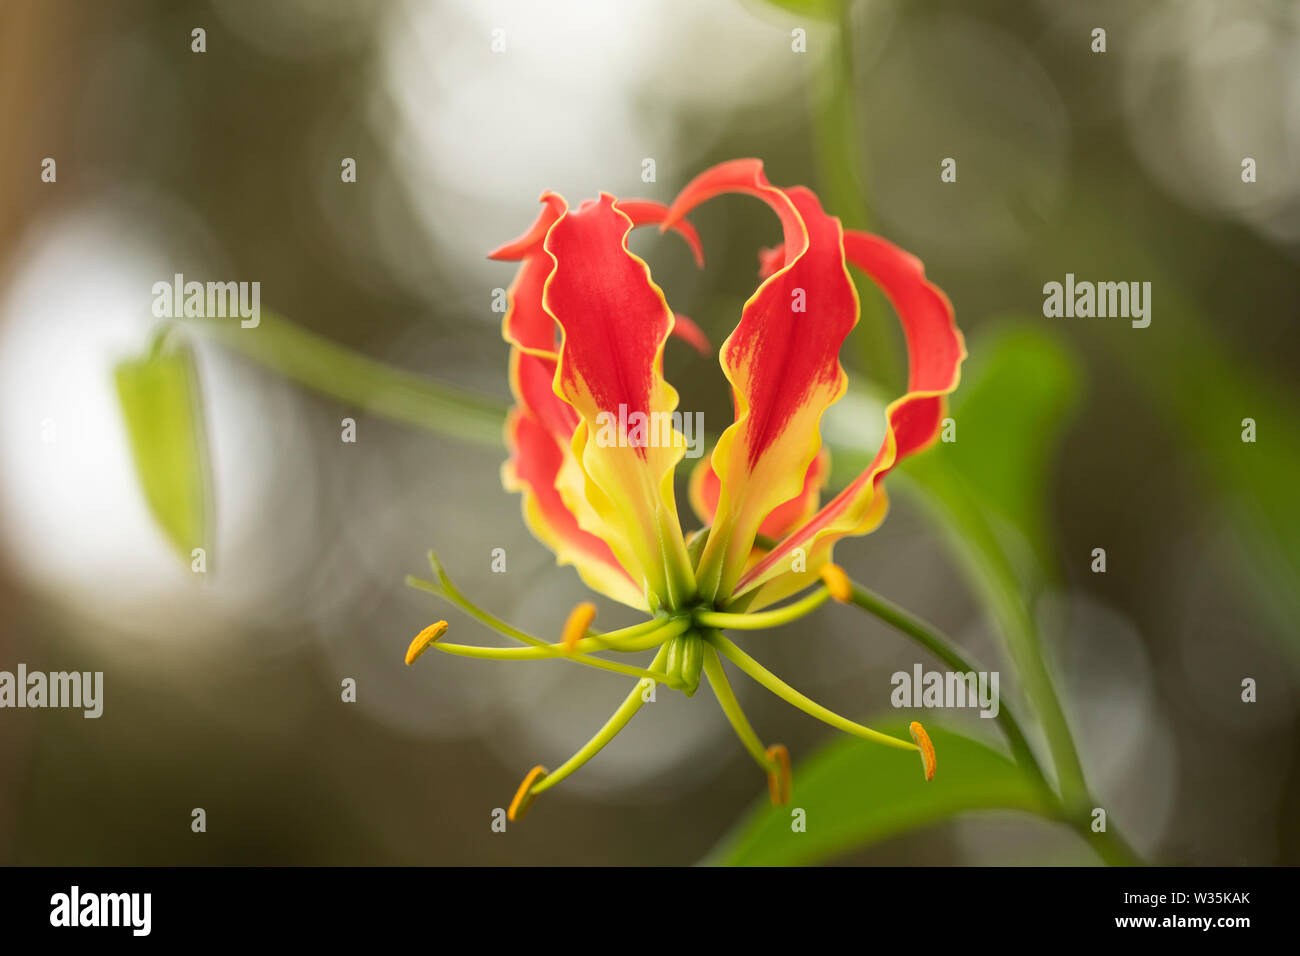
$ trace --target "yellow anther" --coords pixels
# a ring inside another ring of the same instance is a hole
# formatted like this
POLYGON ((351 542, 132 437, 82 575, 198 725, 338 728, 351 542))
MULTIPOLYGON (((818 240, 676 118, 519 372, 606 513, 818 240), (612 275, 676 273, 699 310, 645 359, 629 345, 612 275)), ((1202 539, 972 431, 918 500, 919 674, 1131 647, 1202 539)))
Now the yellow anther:
POLYGON ((792 780, 791 766, 788 750, 784 745, 776 744, 767 748, 765 755, 768 760, 777 763, 777 771, 768 771, 769 795, 773 806, 781 806, 787 804, 791 800, 792 780))
POLYGON ((832 598, 841 603, 849 603, 852 599, 852 585, 847 575, 841 567, 833 563, 827 563, 821 568, 820 576, 832 598))
POLYGON ((410 665, 423 653, 427 650, 429 646, 439 640, 447 631, 450 625, 445 621, 438 621, 422 630, 409 644, 405 657, 405 664, 410 665))
POLYGON ((926 781, 933 780, 936 770, 936 756, 934 747, 928 735, 922 725, 916 721, 912 721, 909 726, 910 733, 920 752, 922 759, 926 781))
POLYGON ((514 822, 522 819, 535 799, 536 795, 529 792, 536 783, 545 778, 548 772, 543 766, 538 765, 529 772, 520 785, 507 811, 507 817, 509 821, 514 822))
POLYGON ((581 602, 570 613, 563 628, 561 643, 566 651, 572 651, 577 644, 587 633, 596 616, 596 607, 591 602, 581 602))

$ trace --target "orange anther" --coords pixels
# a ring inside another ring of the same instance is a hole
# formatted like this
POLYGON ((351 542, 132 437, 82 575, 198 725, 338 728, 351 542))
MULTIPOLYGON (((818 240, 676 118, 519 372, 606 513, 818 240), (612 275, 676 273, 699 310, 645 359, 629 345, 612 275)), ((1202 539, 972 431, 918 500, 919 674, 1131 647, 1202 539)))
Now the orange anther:
POLYGON ((566 621, 562 634, 561 643, 566 651, 572 651, 580 640, 586 635, 596 616, 596 607, 591 602, 581 602, 571 611, 566 621))
POLYGON ((507 818, 512 822, 521 820, 535 799, 536 795, 529 792, 536 783, 545 778, 548 772, 543 766, 537 765, 524 778, 511 802, 507 812, 507 818))
POLYGON ((841 567, 833 563, 828 563, 821 568, 820 576, 832 598, 841 603, 849 603, 852 599, 852 585, 847 575, 841 567))
POLYGON ((438 621, 422 630, 410 643, 406 652, 405 661, 407 665, 411 664, 434 643, 444 635, 449 627, 447 621, 438 621))
POLYGON ((777 763, 777 771, 768 771, 769 796, 773 805, 778 806, 788 804, 791 798, 792 782, 792 774, 789 754, 785 745, 777 744, 768 747, 765 753, 768 760, 777 763))
POLYGON ((909 726, 910 733, 920 752, 923 762, 925 777, 927 781, 933 780, 936 770, 936 758, 935 749, 928 735, 922 725, 916 721, 912 721, 909 726))

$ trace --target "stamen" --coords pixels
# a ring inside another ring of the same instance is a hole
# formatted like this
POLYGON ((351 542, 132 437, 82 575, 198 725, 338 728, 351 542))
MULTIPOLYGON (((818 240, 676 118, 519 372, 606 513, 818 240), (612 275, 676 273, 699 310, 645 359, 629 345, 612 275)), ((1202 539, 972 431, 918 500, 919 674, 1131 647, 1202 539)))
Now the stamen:
MULTIPOLYGON (((578 751, 552 773, 547 774, 533 785, 533 797, 557 784, 580 768, 591 759, 622 730, 644 703, 645 693, 650 687, 644 678, 632 690, 604 726, 578 751)), ((667 655, 667 647, 663 646, 650 664, 651 671, 661 668, 667 655)))
POLYGON ((770 797, 773 805, 783 805, 789 802, 792 781, 788 751, 783 745, 773 745, 765 750, 744 713, 727 679, 716 650, 709 646, 704 659, 704 672, 724 712, 743 745, 767 775, 770 797))
POLYGON ((704 658, 703 670, 725 715, 745 748, 764 771, 770 774, 775 768, 765 752, 763 745, 748 720, 727 678, 715 649, 710 645, 704 658))
POLYGON ((759 630, 778 626, 798 620, 823 604, 831 596, 827 588, 818 588, 802 599, 773 610, 750 613, 737 613, 721 611, 699 610, 694 613, 695 623, 703 627, 740 630, 759 630))
POLYGON ((422 630, 410 643, 406 652, 405 659, 406 665, 410 665, 427 650, 430 645, 438 641, 447 631, 450 625, 445 621, 438 621, 422 630))
MULTIPOLYGON (((488 627, 503 635, 535 647, 551 647, 548 642, 515 628, 469 601, 452 583, 434 552, 430 551, 428 557, 439 578, 440 584, 435 584, 412 575, 407 575, 406 584, 435 595, 457 606, 488 627)), ((668 618, 656 617, 632 626, 603 634, 591 630, 592 636, 600 639, 612 649, 632 651, 644 650, 656 646, 658 642, 629 641, 653 632, 671 622, 668 618)), ((683 630, 690 626, 688 620, 681 624, 683 630)))
POLYGON ((522 819, 534 801, 537 794, 531 792, 532 787, 541 779, 545 779, 547 772, 543 766, 538 765, 529 772, 520 785, 507 811, 507 817, 509 821, 514 822, 522 819))
POLYGON ((719 633, 711 632, 704 638, 744 672, 777 696, 807 713, 845 732, 898 749, 920 749, 918 745, 892 737, 843 717, 808 698, 777 677, 719 633))
POLYGON ((563 628, 561 643, 566 652, 572 653, 580 640, 586 636, 589 629, 596 616, 597 610, 594 604, 587 602, 581 602, 570 613, 563 628))
POLYGON ((672 617, 660 617, 621 629, 601 634, 593 632, 591 637, 583 639, 579 644, 580 648, 588 648, 598 650, 606 649, 624 652, 635 652, 651 649, 688 630, 693 626, 689 614, 684 614, 672 617))
POLYGON ((841 567, 833 563, 828 563, 820 570, 820 576, 830 594, 837 602, 848 603, 852 601, 853 587, 847 575, 841 567))
MULTIPOLYGON (((446 577, 440 565, 435 565, 443 582, 441 586, 409 574, 404 581, 407 585, 430 593, 458 607, 490 629, 519 642, 533 646, 547 646, 547 642, 514 627, 475 605, 456 589, 446 577)), ((437 561, 431 554, 431 560, 437 561)))
MULTIPOLYGON (((460 656, 509 661, 543 660, 560 658, 579 659, 560 644, 546 644, 528 647, 487 647, 468 645, 439 643, 434 645, 438 650, 460 656)), ((689 618, 674 618, 662 624, 658 629, 635 640, 619 646, 615 649, 630 651, 646 650, 663 645, 666 641, 688 630, 691 625, 689 618)), ((576 650, 584 656, 590 652, 609 649, 603 642, 604 637, 589 637, 577 641, 576 650)), ((614 663, 591 657, 589 661, 603 663, 614 663)))
POLYGON ((576 654, 565 654, 562 648, 515 628, 472 603, 453 585, 435 554, 430 551, 429 559, 439 578, 440 585, 409 574, 406 579, 407 585, 423 590, 451 603, 494 631, 530 646, 526 648, 502 648, 482 649, 461 645, 437 645, 438 649, 464 656, 511 660, 534 660, 560 657, 598 669, 629 676, 650 678, 674 686, 664 675, 602 659, 583 652, 609 649, 632 652, 649 649, 690 627, 689 618, 675 619, 656 618, 603 635, 592 631, 594 637, 583 640, 576 654), (543 654, 514 656, 512 652, 525 651, 530 649, 543 649, 543 654), (481 650, 493 653, 476 653, 481 650))
POLYGON ((909 724, 909 731, 921 754, 926 781, 933 781, 936 771, 936 756, 934 747, 927 733, 920 722, 914 721, 909 724))
POLYGON ((769 771, 768 776, 769 793, 771 802, 774 806, 782 806, 788 804, 791 798, 792 784, 791 764, 788 750, 784 745, 776 744, 768 748, 765 756, 777 766, 777 772, 769 771))

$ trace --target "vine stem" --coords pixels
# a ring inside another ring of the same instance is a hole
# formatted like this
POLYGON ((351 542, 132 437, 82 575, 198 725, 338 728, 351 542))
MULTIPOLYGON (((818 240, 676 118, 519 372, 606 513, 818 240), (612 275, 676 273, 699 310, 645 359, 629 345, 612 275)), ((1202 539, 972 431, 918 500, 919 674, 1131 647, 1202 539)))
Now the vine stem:
POLYGON ((500 448, 505 415, 502 405, 489 399, 475 396, 361 354, 304 329, 263 308, 258 326, 244 329, 237 323, 211 319, 176 319, 168 321, 208 338, 306 387, 385 417, 480 445, 500 448))
MULTIPOLYGON (((852 582, 852 604, 873 615, 914 640, 932 653, 950 668, 959 673, 978 673, 984 670, 977 662, 967 658, 947 636, 923 620, 857 583, 852 582)), ((1051 787, 1011 707, 1000 702, 997 718, 1003 729, 1014 757, 1021 766, 1031 771, 1050 792, 1051 787)))
MULTIPOLYGON (((1091 817, 1085 810, 1095 804, 1085 787, 1080 792, 1080 799, 1073 803, 1065 801, 1051 786, 1012 709, 1004 703, 1000 705, 998 717, 1017 763, 1034 774, 1051 800, 1058 820, 1076 831, 1093 849, 1104 862, 1111 865, 1144 865, 1144 861, 1123 835, 1108 822, 1106 832, 1093 832, 1091 817)), ((966 657, 950 638, 925 621, 859 584, 853 582, 851 603, 876 617, 923 646, 951 668, 961 673, 980 672, 978 663, 966 657)))
MULTIPOLYGON (((829 49, 821 59, 821 69, 813 90, 816 99, 813 109, 818 174, 827 209, 839 218, 846 229, 866 230, 871 226, 870 208, 862 173, 865 163, 860 146, 852 22, 853 0, 834 0, 836 18, 828 32, 829 49)), ((863 371, 883 388, 892 391, 902 384, 897 353, 889 335, 887 308, 873 284, 860 292, 860 319, 856 327, 857 357, 863 371)))
MULTIPOLYGON (((1025 602, 1010 584, 1015 579, 980 514, 957 516, 950 511, 965 504, 962 495, 939 495, 951 513, 935 515, 950 532, 958 526, 979 528, 981 541, 959 541, 957 550, 965 560, 973 580, 980 586, 987 606, 1000 624, 1006 646, 1026 688, 1028 702, 1036 712, 1046 736, 1059 789, 1063 820, 1078 830, 1107 862, 1141 862, 1126 841, 1115 832, 1096 834, 1090 830, 1089 809, 1095 805, 1087 786, 1083 768, 1063 709, 1044 660, 1036 629, 1025 602)), ((835 17, 821 87, 822 105, 815 112, 821 177, 827 193, 849 228, 866 227, 867 201, 861 178, 862 162, 859 152, 852 16, 855 0, 835 0, 835 17)), ((861 355, 864 368, 883 383, 890 384, 891 358, 882 337, 878 300, 863 301, 864 334, 861 355)), ((914 638, 942 658, 956 648, 936 631, 918 620, 872 595, 871 607, 859 604, 914 638)), ((1018 761, 1029 760, 1040 779, 1047 779, 1018 725, 1002 724, 1018 761)), ((943 485, 945 476, 933 475, 933 480, 943 485)))

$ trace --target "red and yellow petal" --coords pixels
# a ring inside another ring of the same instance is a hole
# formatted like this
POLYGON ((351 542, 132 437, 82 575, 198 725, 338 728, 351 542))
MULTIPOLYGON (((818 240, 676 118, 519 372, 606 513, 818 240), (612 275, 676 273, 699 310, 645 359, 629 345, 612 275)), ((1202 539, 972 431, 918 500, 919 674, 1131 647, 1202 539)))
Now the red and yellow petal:
MULTIPOLYGON (((669 207, 655 201, 619 199, 616 202, 618 208, 631 219, 634 227, 664 223, 668 218, 669 207)), ((701 240, 693 225, 687 221, 679 219, 668 226, 681 236, 690 248, 697 266, 702 269, 705 263, 701 240)))
MULTIPOLYGON (((777 542, 806 521, 817 511, 821 492, 829 478, 830 468, 830 452, 823 446, 812 461, 805 475, 804 486, 798 495, 773 509, 764 520, 759 530, 760 535, 777 542)), ((720 483, 708 458, 701 460, 692 471, 689 488, 690 499, 694 512, 707 527, 713 523, 720 491, 720 483)))
MULTIPOLYGON (((625 567, 614 555, 613 544, 626 559, 632 551, 632 536, 592 506, 587 493, 607 505, 609 497, 594 486, 574 453, 573 444, 582 418, 554 386, 559 366, 559 325, 544 303, 544 291, 556 267, 556 258, 544 248, 549 231, 569 214, 567 203, 554 193, 544 193, 541 213, 526 233, 489 254, 492 259, 523 261, 509 291, 502 336, 511 343, 510 374, 512 391, 518 403, 506 428, 511 457, 502 470, 507 489, 523 492, 525 519, 537 537, 554 550, 561 564, 574 564, 588 585, 622 602, 646 608, 644 562, 639 559, 625 567)), ((666 218, 667 207, 655 202, 634 200, 626 202, 625 217, 635 225, 658 224, 666 218)), ((708 349, 707 340, 695 325, 684 317, 674 330, 698 349, 708 349)), ((684 220, 672 227, 687 241, 698 263, 703 263, 698 233, 684 220)))
POLYGON ((883 520, 887 502, 880 482, 900 461, 928 446, 937 438, 945 412, 946 396, 958 386, 960 365, 966 354, 962 335, 956 325, 952 305, 942 291, 926 279, 921 261, 878 236, 853 231, 845 233, 844 245, 848 259, 871 277, 894 307, 902 325, 909 355, 908 392, 888 406, 886 435, 872 465, 805 524, 788 535, 779 546, 747 570, 737 584, 734 594, 738 597, 759 588, 764 590, 749 606, 754 607, 816 582, 819 567, 829 559, 833 546, 842 537, 867 533, 883 520))
POLYGON ((701 356, 708 357, 712 352, 712 346, 707 336, 699 326, 688 317, 680 313, 676 313, 672 333, 673 337, 683 340, 692 346, 701 356))
POLYGON ((512 456, 502 468, 503 483, 507 490, 522 492, 524 519, 531 532, 555 553, 559 564, 574 566, 587 586, 617 601, 643 610, 648 608, 640 587, 620 564, 604 540, 581 529, 573 513, 562 499, 555 485, 567 450, 558 444, 547 428, 526 412, 515 409, 509 414, 506 425, 506 440, 512 456))
POLYGON ((722 435, 711 458, 719 489, 715 519, 698 568, 701 595, 712 600, 729 595, 749 560, 755 538, 771 511, 800 496, 808 470, 820 447, 819 423, 826 408, 844 394, 847 379, 837 357, 842 343, 858 319, 858 299, 845 265, 840 222, 824 212, 813 193, 799 186, 785 191, 769 184, 757 160, 739 160, 708 170, 685 188, 671 209, 669 223, 697 204, 723 192, 743 192, 764 199, 780 217, 785 235, 780 265, 744 306, 739 324, 720 350, 722 364, 733 391, 736 420, 722 435))
MULTIPOLYGON (((490 252, 488 258, 500 261, 522 261, 522 265, 507 293, 507 309, 503 325, 503 338, 518 348, 538 354, 554 353, 556 348, 556 331, 553 320, 542 308, 543 287, 553 268, 553 262, 543 251, 544 240, 551 227, 568 212, 568 205, 559 194, 547 191, 540 197, 543 207, 534 223, 524 234, 490 252)), ((668 215, 668 206, 649 200, 619 200, 618 205, 638 227, 663 223, 668 215)), ((688 244, 698 266, 704 266, 703 250, 698 233, 688 221, 679 220, 670 227, 688 244)), ((702 333, 687 319, 687 327, 681 334, 698 349, 702 333)))
POLYGON ((584 476, 583 495, 596 520, 582 526, 607 541, 620 563, 636 576, 647 594, 670 606, 679 606, 694 594, 694 578, 685 550, 675 504, 672 473, 685 452, 685 439, 670 420, 679 399, 661 372, 664 346, 675 320, 643 260, 628 251, 626 241, 634 222, 607 193, 585 203, 554 223, 543 246, 556 265, 545 287, 544 304, 562 331, 554 389, 574 410, 580 419, 572 441, 573 456, 584 476))
POLYGON ((541 248, 548 230, 567 213, 567 203, 556 194, 547 191, 540 199, 544 205, 533 225, 523 236, 494 250, 488 257, 499 260, 522 260, 522 264, 507 292, 507 306, 502 329, 505 340, 517 348, 536 355, 553 355, 556 349, 556 331, 553 318, 543 309, 543 288, 554 266, 541 248))
POLYGON ((519 261, 535 254, 539 251, 546 234, 557 219, 567 211, 567 202, 559 195, 548 190, 541 195, 539 199, 543 206, 534 222, 523 235, 502 245, 487 254, 489 259, 500 261, 519 261))

